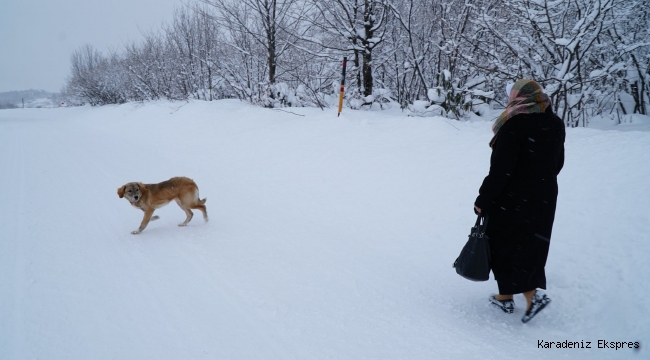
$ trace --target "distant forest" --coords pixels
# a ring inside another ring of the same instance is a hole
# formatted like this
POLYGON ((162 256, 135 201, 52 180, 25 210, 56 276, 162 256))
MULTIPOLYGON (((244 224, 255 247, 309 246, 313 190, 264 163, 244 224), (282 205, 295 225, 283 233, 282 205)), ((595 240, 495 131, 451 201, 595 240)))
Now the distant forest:
POLYGON ((22 107, 22 102, 24 99, 26 107, 35 107, 30 104, 35 100, 42 99, 46 98, 51 99, 56 96, 56 94, 41 90, 25 90, 21 91, 0 92, 0 109, 9 109, 22 107))

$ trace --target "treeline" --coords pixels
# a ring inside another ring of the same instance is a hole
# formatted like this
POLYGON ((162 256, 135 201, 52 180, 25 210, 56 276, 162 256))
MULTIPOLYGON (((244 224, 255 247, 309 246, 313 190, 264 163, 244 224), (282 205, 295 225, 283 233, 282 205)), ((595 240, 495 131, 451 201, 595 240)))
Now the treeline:
POLYGON ((71 74, 63 91, 68 100, 97 105, 156 99, 184 100, 191 99, 211 100, 232 97, 269 107, 294 106, 330 106, 338 93, 342 58, 347 55, 346 104, 354 109, 394 101, 416 113, 427 113, 462 118, 470 112, 481 112, 489 102, 505 103, 504 85, 520 78, 531 78, 542 84, 552 98, 555 110, 569 126, 585 125, 588 118, 598 115, 648 114, 650 103, 650 0, 253 0, 203 0, 178 8, 171 23, 144 35, 144 40, 125 45, 119 52, 103 54, 87 44, 71 56, 71 74))
POLYGON ((56 104, 57 100, 57 94, 47 92, 43 90, 25 90, 21 91, 0 92, 0 109, 10 109, 22 107, 25 105, 28 107, 35 107, 32 103, 34 100, 47 99, 51 104, 56 104))

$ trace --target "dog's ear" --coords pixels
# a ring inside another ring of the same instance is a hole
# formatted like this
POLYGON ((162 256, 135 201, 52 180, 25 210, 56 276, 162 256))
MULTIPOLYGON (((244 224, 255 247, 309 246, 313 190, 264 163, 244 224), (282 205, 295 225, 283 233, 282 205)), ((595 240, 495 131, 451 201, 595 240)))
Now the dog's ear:
POLYGON ((126 185, 123 186, 117 189, 117 193, 119 197, 119 198, 123 198, 124 196, 125 189, 126 185))

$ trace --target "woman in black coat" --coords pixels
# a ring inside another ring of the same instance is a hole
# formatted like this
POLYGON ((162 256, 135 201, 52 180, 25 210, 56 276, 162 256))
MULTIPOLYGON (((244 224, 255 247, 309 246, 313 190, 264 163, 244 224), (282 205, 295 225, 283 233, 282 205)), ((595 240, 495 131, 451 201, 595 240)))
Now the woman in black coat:
POLYGON ((537 83, 523 78, 515 83, 509 93, 509 102, 505 112, 498 117, 493 126, 494 137, 490 143, 492 151, 489 175, 484 180, 475 203, 475 211, 489 216, 486 233, 489 238, 492 270, 498 284, 499 294, 490 298, 490 302, 509 314, 514 311, 513 294, 523 293, 527 301, 527 310, 521 321, 527 322, 551 301, 545 294, 537 293, 537 289, 546 289, 545 265, 548 253, 555 213, 558 192, 557 177, 564 164, 565 127, 562 120, 552 113, 550 100, 537 83))

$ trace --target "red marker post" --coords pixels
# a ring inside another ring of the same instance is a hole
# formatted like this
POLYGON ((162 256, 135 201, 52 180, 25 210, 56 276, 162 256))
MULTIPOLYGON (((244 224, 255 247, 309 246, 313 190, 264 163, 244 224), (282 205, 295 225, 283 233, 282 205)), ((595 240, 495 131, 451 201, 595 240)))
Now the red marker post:
POLYGON ((347 57, 344 57, 343 60, 342 76, 341 80, 340 91, 339 101, 338 112, 337 117, 340 116, 342 109, 344 94, 345 79, 346 71, 347 57))

